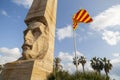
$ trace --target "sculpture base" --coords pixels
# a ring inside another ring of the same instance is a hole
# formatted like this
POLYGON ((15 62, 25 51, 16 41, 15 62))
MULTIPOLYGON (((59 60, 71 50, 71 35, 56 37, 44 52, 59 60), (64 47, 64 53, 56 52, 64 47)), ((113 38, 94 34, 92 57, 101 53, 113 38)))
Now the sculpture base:
POLYGON ((2 73, 1 74, 0 80, 47 80, 47 76, 53 71, 49 68, 47 69, 45 68, 50 66, 45 66, 44 62, 37 60, 27 60, 25 61, 18 61, 11 63, 6 64, 4 69, 2 73))

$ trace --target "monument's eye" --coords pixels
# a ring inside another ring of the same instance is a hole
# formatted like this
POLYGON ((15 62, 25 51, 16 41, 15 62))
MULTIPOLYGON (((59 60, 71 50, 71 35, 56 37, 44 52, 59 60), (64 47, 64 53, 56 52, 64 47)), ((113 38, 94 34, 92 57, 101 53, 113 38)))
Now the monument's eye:
POLYGON ((29 30, 28 29, 24 31, 24 35, 26 35, 29 30))
POLYGON ((41 32, 39 28, 36 28, 32 30, 32 33, 35 39, 36 39, 40 36, 41 32))

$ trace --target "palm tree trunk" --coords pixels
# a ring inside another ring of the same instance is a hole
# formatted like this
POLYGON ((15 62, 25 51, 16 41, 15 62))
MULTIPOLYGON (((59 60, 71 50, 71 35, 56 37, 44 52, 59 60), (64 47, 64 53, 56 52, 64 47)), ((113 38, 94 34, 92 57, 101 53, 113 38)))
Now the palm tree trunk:
POLYGON ((101 74, 100 69, 98 72, 100 76, 101 74))
POLYGON ((105 72, 107 77, 108 77, 108 72, 105 72))
POLYGON ((83 69, 83 72, 85 72, 84 67, 84 65, 82 65, 83 69))

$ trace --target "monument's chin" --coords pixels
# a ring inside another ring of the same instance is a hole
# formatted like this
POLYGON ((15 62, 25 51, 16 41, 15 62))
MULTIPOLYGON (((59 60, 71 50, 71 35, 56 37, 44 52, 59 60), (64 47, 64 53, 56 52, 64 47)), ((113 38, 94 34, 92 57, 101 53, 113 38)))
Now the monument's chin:
POLYGON ((31 59, 35 59, 36 57, 36 55, 30 50, 26 50, 22 52, 23 58, 24 59, 28 60, 31 59))

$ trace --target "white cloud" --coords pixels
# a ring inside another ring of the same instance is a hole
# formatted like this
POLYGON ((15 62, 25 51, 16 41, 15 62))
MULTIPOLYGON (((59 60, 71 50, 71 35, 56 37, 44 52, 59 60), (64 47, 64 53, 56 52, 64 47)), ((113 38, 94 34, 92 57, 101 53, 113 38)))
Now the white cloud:
POLYGON ((109 31, 105 31, 103 34, 103 35, 102 39, 106 41, 109 45, 116 45, 120 40, 120 32, 115 31, 117 32, 109 31))
POLYGON ((110 72, 111 79, 112 78, 116 80, 120 80, 120 73, 119 75, 120 71, 120 56, 116 58, 111 60, 111 62, 113 66, 111 71, 110 72))
POLYGON ((0 13, 1 14, 5 16, 8 16, 8 14, 5 10, 1 10, 0 13))
MULTIPOLYGON (((74 64, 73 65, 73 61, 74 53, 71 54, 66 52, 59 52, 58 58, 59 57, 62 61, 62 65, 64 69, 65 70, 69 71, 71 73, 75 72, 76 68, 74 64)), ((90 61, 87 61, 86 66, 85 64, 85 68, 88 72, 88 70, 92 70, 92 68, 90 66, 90 61)), ((85 56, 83 54, 78 51, 77 50, 77 55, 78 57, 83 56, 85 56)), ((82 66, 80 65, 78 67, 80 72, 81 70, 82 72, 82 66)))
POLYGON ((74 60, 73 59, 73 55, 72 57, 69 53, 59 52, 59 53, 58 57, 62 59, 63 60, 67 61, 66 62, 74 60), (65 60, 65 59, 66 59, 67 60, 65 60))
POLYGON ((116 75, 110 75, 111 79, 112 80, 120 80, 120 76, 116 75))
POLYGON ((114 6, 113 6, 102 12, 95 17, 94 18, 93 22, 91 24, 91 28, 95 29, 96 30, 102 30, 112 27, 113 27, 117 26, 115 27, 120 26, 120 5, 116 5, 114 6))
POLYGON ((120 57, 113 59, 111 61, 112 64, 116 64, 120 63, 120 57))
POLYGON ((58 40, 62 40, 66 38, 71 38, 73 34, 72 33, 72 27, 73 26, 69 25, 65 27, 57 30, 57 34, 58 40))
POLYGON ((113 56, 116 57, 120 57, 120 53, 113 53, 113 56))
POLYGON ((21 58, 21 54, 18 48, 9 49, 4 47, 5 48, 0 48, 0 64, 4 64, 8 62, 11 62, 17 60, 20 56, 21 58))
POLYGON ((21 5, 25 7, 25 8, 29 8, 31 5, 33 0, 12 0, 14 3, 20 6, 21 5))
POLYGON ((114 46, 112 45, 117 45, 120 40, 120 32, 118 30, 120 30, 120 26, 119 28, 120 24, 120 5, 115 5, 111 7, 98 14, 99 15, 95 16, 93 21, 90 25, 90 26, 92 29, 97 31, 101 33, 102 31, 102 39, 108 43, 109 45, 114 46), (113 31, 115 31, 116 29, 116 32, 113 31), (112 31, 109 31, 110 30, 112 31))

